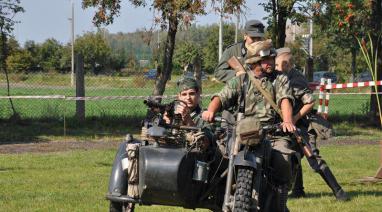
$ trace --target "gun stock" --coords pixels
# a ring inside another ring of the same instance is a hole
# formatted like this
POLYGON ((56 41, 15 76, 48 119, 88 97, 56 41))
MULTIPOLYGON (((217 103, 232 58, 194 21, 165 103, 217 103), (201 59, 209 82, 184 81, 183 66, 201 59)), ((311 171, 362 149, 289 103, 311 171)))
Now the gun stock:
POLYGON ((301 135, 300 136, 298 132, 294 133, 294 135, 298 144, 306 158, 310 158, 314 156, 313 152, 309 144, 305 141, 303 139, 301 135))
POLYGON ((227 62, 230 67, 232 68, 237 72, 245 72, 245 70, 243 66, 237 58, 238 57, 232 56, 227 62))

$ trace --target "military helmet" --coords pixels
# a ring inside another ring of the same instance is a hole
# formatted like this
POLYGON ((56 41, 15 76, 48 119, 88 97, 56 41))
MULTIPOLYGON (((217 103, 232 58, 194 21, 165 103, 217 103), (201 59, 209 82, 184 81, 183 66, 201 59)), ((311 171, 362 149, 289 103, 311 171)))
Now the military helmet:
POLYGON ((200 86, 198 82, 193 78, 187 77, 186 77, 179 79, 177 82, 177 86, 178 92, 181 92, 188 89, 194 89, 199 90, 200 88, 200 86))
POLYGON ((251 44, 246 44, 247 51, 245 63, 250 64, 256 63, 260 61, 266 57, 274 57, 276 56, 276 52, 274 48, 272 46, 272 40, 270 39, 263 41, 258 41, 251 44))

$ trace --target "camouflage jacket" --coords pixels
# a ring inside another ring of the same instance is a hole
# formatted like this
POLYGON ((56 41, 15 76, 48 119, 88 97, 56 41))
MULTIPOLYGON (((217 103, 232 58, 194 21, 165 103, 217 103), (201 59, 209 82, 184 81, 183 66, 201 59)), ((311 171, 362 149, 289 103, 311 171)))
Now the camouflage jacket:
MULTIPOLYGON (((266 100, 258 89, 254 86, 248 78, 248 88, 245 99, 245 116, 255 116, 260 122, 265 123, 274 123, 276 115, 275 111, 272 107, 266 100)), ((277 105, 280 106, 282 99, 287 98, 293 102, 294 100, 287 76, 283 74, 279 74, 273 77, 263 77, 260 79, 262 87, 272 95, 277 105)), ((225 86, 216 96, 219 97, 222 104, 222 108, 223 110, 231 107, 240 104, 240 97, 242 93, 243 86, 245 74, 232 78, 225 86)))
POLYGON ((244 42, 240 42, 232 45, 228 47, 227 48, 223 53, 218 65, 217 66, 214 71, 215 78, 222 82, 226 83, 231 79, 234 77, 236 72, 227 64, 227 60, 229 60, 232 56, 236 56, 243 65, 244 63, 244 59, 247 52, 246 48, 245 47, 244 42))
POLYGON ((193 121, 196 125, 196 127, 201 127, 203 132, 204 132, 209 141, 213 142, 215 138, 214 135, 214 131, 213 126, 209 123, 205 121, 201 118, 202 110, 198 105, 193 111, 191 111, 190 115, 193 121))
POLYGON ((304 105, 307 104, 311 103, 315 101, 315 99, 313 95, 313 91, 309 89, 307 80, 303 74, 296 69, 291 69, 287 74, 288 78, 290 82, 290 87, 292 88, 292 92, 293 96, 295 99, 295 104, 293 108, 293 114, 297 114, 304 105))

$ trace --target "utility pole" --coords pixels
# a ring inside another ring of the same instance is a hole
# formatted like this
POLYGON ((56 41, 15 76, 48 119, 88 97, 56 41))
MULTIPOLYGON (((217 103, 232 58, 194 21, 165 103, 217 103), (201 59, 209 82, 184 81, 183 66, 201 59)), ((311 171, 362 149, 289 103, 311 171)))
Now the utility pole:
POLYGON ((236 14, 236 19, 235 34, 235 43, 239 42, 238 41, 238 30, 240 22, 240 9, 237 9, 236 14))
POLYGON ((71 18, 68 19, 71 21, 71 87, 75 86, 74 85, 74 4, 73 0, 71 2, 71 18))
POLYGON ((223 49, 222 44, 223 46, 223 14, 224 4, 224 0, 221 1, 220 14, 219 31, 219 61, 222 55, 223 49))
POLYGON ((309 56, 313 58, 313 20, 311 17, 309 20, 309 28, 310 26, 309 33, 309 56))
POLYGON ((312 81, 313 79, 313 44, 313 21, 312 16, 309 20, 309 56, 307 57, 306 64, 306 76, 309 81, 312 81))

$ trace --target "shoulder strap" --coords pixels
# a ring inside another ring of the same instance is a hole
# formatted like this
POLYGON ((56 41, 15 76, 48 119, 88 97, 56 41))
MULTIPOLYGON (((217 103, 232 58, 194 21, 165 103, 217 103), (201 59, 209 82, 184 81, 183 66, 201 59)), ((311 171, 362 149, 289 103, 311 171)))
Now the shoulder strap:
POLYGON ((254 73, 251 71, 247 71, 249 78, 251 81, 255 86, 262 94, 266 100, 281 117, 282 117, 282 114, 280 109, 274 101, 270 93, 262 88, 259 80, 254 77, 254 73))
POLYGON ((248 78, 247 73, 244 77, 243 82, 241 95, 240 97, 239 112, 244 114, 245 110, 245 99, 247 94, 248 88, 248 78))

